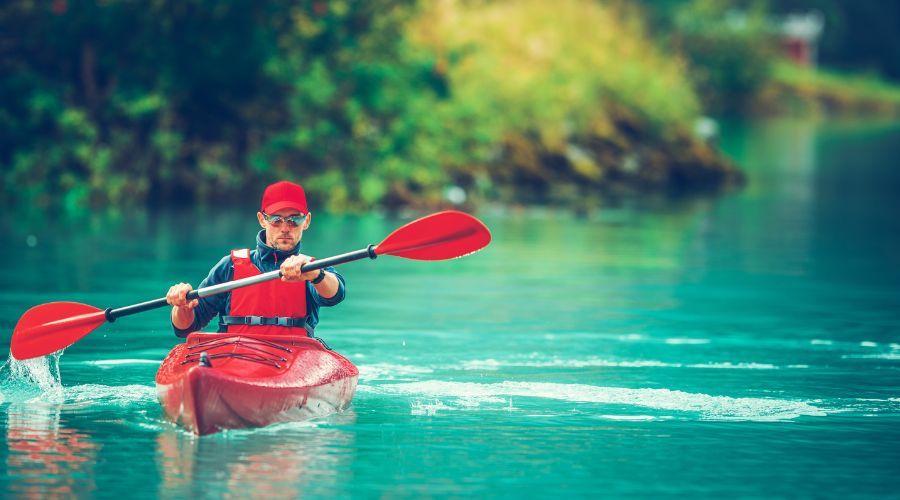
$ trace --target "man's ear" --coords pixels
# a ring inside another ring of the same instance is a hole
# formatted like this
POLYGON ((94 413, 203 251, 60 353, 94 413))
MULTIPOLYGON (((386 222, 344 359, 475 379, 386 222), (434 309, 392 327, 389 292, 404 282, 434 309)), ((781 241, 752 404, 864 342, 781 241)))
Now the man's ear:
POLYGON ((312 214, 310 211, 307 215, 303 230, 307 230, 311 224, 312 214))
POLYGON ((265 225, 265 220, 262 213, 261 212, 257 212, 257 218, 260 225, 264 228, 265 228, 266 224, 265 225))

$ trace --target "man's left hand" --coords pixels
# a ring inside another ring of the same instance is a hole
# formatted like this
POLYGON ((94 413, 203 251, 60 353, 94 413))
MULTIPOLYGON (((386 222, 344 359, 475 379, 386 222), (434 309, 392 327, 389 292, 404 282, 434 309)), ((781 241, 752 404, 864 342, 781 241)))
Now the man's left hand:
POLYGON ((317 269, 303 273, 301 270, 302 266, 312 261, 312 257, 302 254, 298 254, 287 259, 281 264, 280 268, 282 276, 281 280, 285 282, 291 282, 310 281, 318 277, 320 271, 317 269))

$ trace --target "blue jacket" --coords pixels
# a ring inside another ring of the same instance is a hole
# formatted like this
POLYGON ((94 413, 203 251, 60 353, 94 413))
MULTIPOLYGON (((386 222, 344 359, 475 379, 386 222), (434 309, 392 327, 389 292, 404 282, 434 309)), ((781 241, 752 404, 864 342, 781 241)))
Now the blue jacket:
MULTIPOLYGON (((230 309, 231 293, 227 292, 202 298, 194 310, 195 316, 194 321, 188 328, 183 330, 173 327, 176 335, 183 338, 189 333, 200 330, 206 326, 214 316, 220 315, 218 332, 226 332, 226 326, 221 323, 221 316, 228 315, 230 309)), ((251 262, 263 273, 276 270, 288 257, 300 253, 302 242, 298 244, 292 251, 285 251, 277 250, 267 245, 264 239, 264 231, 260 231, 257 235, 257 248, 250 252, 251 262)), ((320 296, 311 283, 307 282, 307 323, 314 328, 319 321, 318 314, 319 307, 323 306, 330 307, 339 303, 345 298, 345 285, 344 278, 331 267, 326 267, 325 270, 336 275, 339 282, 339 289, 333 298, 325 298, 320 296)), ((234 271, 230 254, 222 258, 210 271, 208 275, 200 284, 198 289, 232 280, 234 271)))

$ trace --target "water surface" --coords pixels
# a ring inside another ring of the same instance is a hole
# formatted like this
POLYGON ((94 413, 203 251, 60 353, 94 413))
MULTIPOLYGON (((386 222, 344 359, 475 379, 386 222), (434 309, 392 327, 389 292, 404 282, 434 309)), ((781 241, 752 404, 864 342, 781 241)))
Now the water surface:
MULTIPOLYGON (((721 145, 747 169, 751 182, 742 192, 718 198, 644 207, 626 204, 581 217, 554 210, 486 210, 479 215, 494 232, 490 248, 459 261, 425 263, 386 258, 342 266, 349 288, 346 302, 323 312, 319 334, 361 368, 360 386, 349 411, 324 419, 196 438, 165 422, 156 399, 153 377, 161 359, 175 343, 165 309, 130 317, 102 327, 58 357, 2 367, 0 462, 5 469, 0 488, 4 495, 39 493, 160 496, 294 496, 631 495, 801 496, 892 495, 900 457, 900 225, 898 218, 900 126, 780 122, 726 125, 721 145)), ((252 244, 256 226, 251 199, 245 207, 99 214, 78 219, 21 212, 0 216, 0 324, 8 337, 19 316, 30 306, 54 300, 75 300, 100 307, 119 306, 160 297, 174 281, 198 282, 229 249, 252 244)), ((304 249, 321 257, 376 243, 406 218, 316 214, 304 249)))

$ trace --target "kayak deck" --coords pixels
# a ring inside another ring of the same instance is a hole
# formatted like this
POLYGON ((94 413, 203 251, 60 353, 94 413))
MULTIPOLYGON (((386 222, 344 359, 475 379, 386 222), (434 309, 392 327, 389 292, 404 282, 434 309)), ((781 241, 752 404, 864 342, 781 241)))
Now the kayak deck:
POLYGON ((164 411, 171 420, 200 435, 213 433, 223 429, 259 427, 279 422, 304 420, 338 412, 350 405, 358 379, 358 369, 348 360, 313 338, 282 335, 208 334, 196 332, 189 335, 186 342, 175 347, 164 360, 156 376, 157 392, 164 411))

